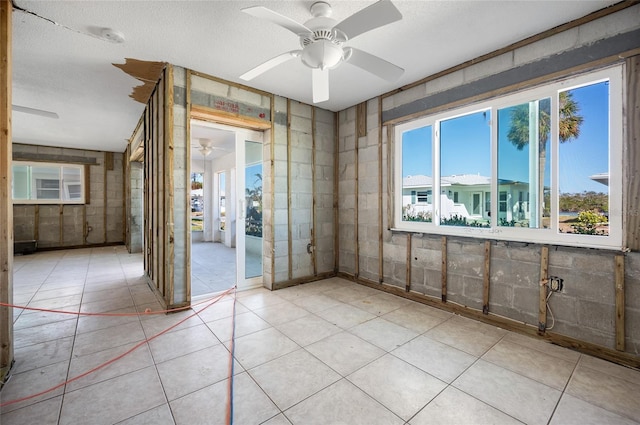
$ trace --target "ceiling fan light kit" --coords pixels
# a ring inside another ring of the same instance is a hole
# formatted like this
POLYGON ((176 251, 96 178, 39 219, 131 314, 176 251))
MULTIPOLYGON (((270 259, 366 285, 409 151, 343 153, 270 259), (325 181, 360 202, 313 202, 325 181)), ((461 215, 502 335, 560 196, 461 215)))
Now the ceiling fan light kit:
POLYGON ((299 57, 304 65, 312 69, 312 84, 313 102, 318 103, 329 99, 329 81, 328 70, 335 68, 345 61, 388 81, 395 81, 404 73, 403 69, 387 61, 369 53, 350 47, 343 47, 344 43, 357 36, 369 31, 402 19, 401 12, 388 0, 381 0, 339 22, 331 18, 332 10, 329 3, 322 1, 311 4, 310 11, 313 18, 302 24, 267 8, 259 6, 242 9, 247 14, 270 21, 296 34, 300 39, 301 50, 290 51, 274 57, 241 75, 241 79, 248 81, 273 68, 295 57, 299 57))

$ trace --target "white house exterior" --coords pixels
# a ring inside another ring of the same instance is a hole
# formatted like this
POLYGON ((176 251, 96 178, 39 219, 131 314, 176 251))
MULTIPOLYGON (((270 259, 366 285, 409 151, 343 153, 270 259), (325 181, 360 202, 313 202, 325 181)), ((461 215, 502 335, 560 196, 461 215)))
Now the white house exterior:
MULTIPOLYGON (((447 219, 456 216, 465 218, 470 221, 488 222, 490 218, 491 205, 490 200, 490 192, 491 178, 486 176, 468 174, 441 176, 441 217, 447 219)), ((529 219, 529 183, 506 180, 499 180, 498 219, 509 221, 523 222, 529 219)), ((405 211, 411 214, 432 214, 433 208, 433 178, 429 176, 419 175, 403 177, 403 204, 405 211)))

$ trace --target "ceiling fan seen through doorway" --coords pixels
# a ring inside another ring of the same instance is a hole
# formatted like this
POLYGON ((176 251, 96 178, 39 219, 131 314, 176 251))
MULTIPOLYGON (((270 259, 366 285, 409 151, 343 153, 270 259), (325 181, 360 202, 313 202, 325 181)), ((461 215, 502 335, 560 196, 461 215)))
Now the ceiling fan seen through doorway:
POLYGON ((302 24, 263 6, 258 6, 242 9, 242 11, 255 17, 270 21, 290 31, 299 36, 302 49, 285 52, 259 65, 240 76, 243 80, 248 81, 293 58, 300 58, 303 64, 312 69, 312 84, 313 102, 317 103, 329 100, 329 70, 335 68, 345 61, 388 81, 395 81, 404 73, 403 69, 379 57, 353 47, 343 47, 344 43, 364 33, 402 19, 402 15, 390 0, 381 0, 338 22, 331 18, 332 10, 330 4, 323 1, 316 2, 309 8, 313 18, 302 24))

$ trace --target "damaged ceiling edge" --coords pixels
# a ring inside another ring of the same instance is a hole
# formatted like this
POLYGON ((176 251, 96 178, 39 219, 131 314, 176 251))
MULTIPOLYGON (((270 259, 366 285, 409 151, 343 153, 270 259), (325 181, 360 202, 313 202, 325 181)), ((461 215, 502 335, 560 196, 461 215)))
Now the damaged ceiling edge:
POLYGON ((143 82, 142 85, 134 87, 131 94, 129 96, 136 101, 146 105, 163 71, 167 64, 166 62, 147 61, 130 58, 125 58, 125 64, 119 64, 113 63, 114 66, 120 69, 129 75, 143 82))

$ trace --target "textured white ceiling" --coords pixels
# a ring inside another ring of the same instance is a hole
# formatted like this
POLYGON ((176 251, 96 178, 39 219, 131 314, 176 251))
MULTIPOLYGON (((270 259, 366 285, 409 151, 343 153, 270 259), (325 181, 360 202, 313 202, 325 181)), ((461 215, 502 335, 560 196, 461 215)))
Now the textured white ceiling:
MULTIPOLYGON (((129 98, 132 88, 141 83, 110 64, 124 62, 124 58, 167 62, 243 84, 238 75, 283 52, 299 48, 297 37, 289 31, 241 12, 244 7, 263 5, 302 23, 311 18, 309 8, 313 1, 153 1, 114 0, 110 1, 37 1, 15 0, 15 4, 48 20, 14 9, 13 18, 13 104, 56 112, 60 116, 58 120, 13 112, 13 138, 15 142, 122 152, 143 111, 143 105, 129 98), (113 44, 90 35, 106 27, 121 31, 127 40, 124 44, 113 44)), ((615 3, 603 0, 581 1, 423 1, 395 0, 394 3, 403 15, 403 20, 361 35, 346 44, 376 55, 406 69, 405 74, 396 83, 389 83, 347 63, 330 72, 330 100, 317 106, 337 111, 358 103, 615 3)), ((291 60, 254 79, 249 85, 273 93, 311 104, 311 71, 296 60, 291 60)), ((331 1, 334 19, 340 21, 374 1, 331 1)))

